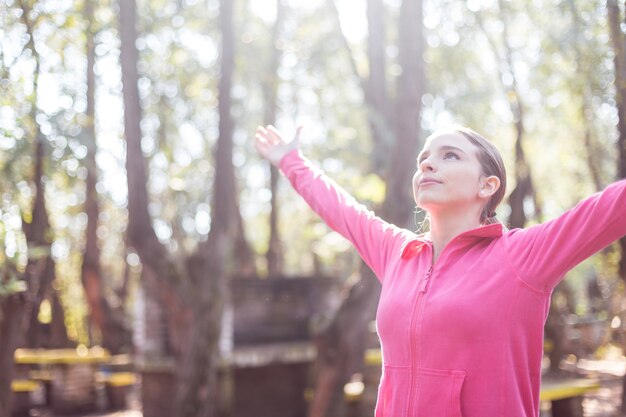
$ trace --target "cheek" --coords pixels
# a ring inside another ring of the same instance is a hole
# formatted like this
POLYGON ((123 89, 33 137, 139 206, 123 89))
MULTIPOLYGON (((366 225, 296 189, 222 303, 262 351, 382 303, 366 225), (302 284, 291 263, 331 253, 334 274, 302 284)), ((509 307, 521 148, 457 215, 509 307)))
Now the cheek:
POLYGON ((412 188, 414 197, 416 197, 418 192, 418 185, 420 174, 418 170, 414 175, 412 179, 412 188))
POLYGON ((477 196, 480 188, 480 183, 478 177, 475 173, 476 172, 468 171, 457 174, 454 179, 455 190, 459 193, 469 197, 477 196))

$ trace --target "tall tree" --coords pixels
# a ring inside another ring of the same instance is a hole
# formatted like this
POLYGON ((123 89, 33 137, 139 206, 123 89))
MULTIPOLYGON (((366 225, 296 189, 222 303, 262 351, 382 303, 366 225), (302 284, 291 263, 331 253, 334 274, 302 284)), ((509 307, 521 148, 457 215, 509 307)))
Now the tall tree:
MULTIPOLYGON (((609 23, 614 52, 615 79, 616 93, 616 101, 618 113, 618 135, 617 146, 618 150, 617 171, 618 178, 626 178, 626 36, 622 28, 626 20, 616 0, 607 0, 607 7, 609 23)), ((621 239, 620 244, 622 255, 619 265, 619 273, 622 279, 626 281, 626 239, 621 239)))
MULTIPOLYGON (((25 284, 23 290, 13 291, 7 296, 0 297, 0 372, 4 377, 0 379, 0 415, 6 416, 10 415, 12 399, 11 384, 14 360, 14 350, 25 343, 38 344, 38 328, 30 328, 33 322, 32 317, 36 317, 38 309, 54 277, 54 263, 50 255, 51 233, 45 199, 44 178, 45 139, 37 119, 39 111, 37 97, 41 63, 40 57, 35 46, 34 31, 34 23, 31 18, 31 5, 23 0, 18 2, 22 24, 26 27, 27 38, 25 49, 29 51, 34 62, 32 93, 28 98, 30 105, 30 114, 24 124, 34 146, 34 165, 32 182, 34 187, 34 196, 30 213, 24 216, 22 228, 25 236, 30 254, 25 270, 21 277, 25 284)), ((3 267, 1 279, 3 283, 18 276, 16 269, 5 263, 3 267)))
POLYGON ((387 75, 385 54, 386 40, 385 19, 387 14, 383 0, 367 0, 367 7, 368 39, 367 37, 368 69, 367 80, 363 83, 366 97, 367 114, 374 143, 373 159, 372 164, 375 172, 380 173, 385 169, 388 159, 383 155, 387 155, 394 141, 391 112, 392 107, 387 89, 387 75))
POLYGON ((534 204, 535 217, 540 217, 541 208, 538 203, 532 180, 530 166, 527 161, 524 146, 526 133, 525 124, 525 111, 514 63, 514 52, 510 42, 508 26, 510 17, 509 7, 504 1, 498 0, 497 5, 498 18, 502 23, 501 39, 499 43, 487 28, 480 12, 475 14, 478 23, 492 50, 498 69, 498 78, 506 96, 513 119, 515 134, 515 159, 514 172, 516 185, 509 196, 509 203, 511 210, 508 223, 514 228, 523 228, 528 219, 525 206, 526 199, 531 198, 534 204))
MULTIPOLYGON (((367 102, 370 125, 378 148, 390 147, 388 160, 372 162, 375 170, 377 165, 384 174, 387 186, 385 198, 379 213, 383 219, 402 227, 410 227, 414 205, 409 189, 415 166, 415 159, 419 146, 421 98, 425 90, 425 81, 423 55, 424 51, 422 1, 404 0, 401 5, 399 14, 398 63, 402 70, 397 82, 395 99, 391 104, 395 118, 386 109, 387 96, 384 76, 385 56, 381 50, 380 39, 375 39, 371 36, 381 36, 382 19, 384 15, 382 2, 368 1, 368 21, 370 28, 369 66, 370 70, 369 82, 361 81, 367 102), (386 134, 384 126, 392 126, 393 135, 386 134)), ((353 285, 330 324, 317 339, 318 355, 316 362, 317 377, 315 383, 315 394, 308 412, 309 417, 340 416, 343 412, 343 387, 353 373, 361 368, 368 326, 374 315, 380 288, 376 278, 370 269, 363 265, 360 270, 360 280, 353 285)))
POLYGON ((85 33, 87 62, 86 71, 87 86, 86 91, 86 105, 84 129, 87 152, 84 162, 87 170, 85 185, 85 211, 87 215, 87 222, 84 253, 81 274, 86 297, 90 312, 89 319, 101 332, 103 346, 112 352, 118 353, 125 349, 130 348, 131 340, 130 330, 124 325, 123 302, 117 303, 118 308, 113 308, 105 295, 105 282, 100 265, 100 250, 97 233, 100 211, 96 187, 98 176, 96 161, 96 154, 97 150, 95 124, 95 56, 94 0, 84 0, 84 17, 87 25, 85 33))
MULTIPOLYGON (((232 140, 234 125, 231 114, 231 91, 234 62, 233 1, 227 0, 220 1, 220 26, 222 34, 221 67, 219 86, 219 135, 214 153, 215 170, 212 199, 211 226, 207 240, 199 244, 194 253, 184 259, 175 259, 159 241, 152 225, 148 209, 147 174, 141 146, 141 109, 138 87, 138 52, 135 46, 137 38, 137 13, 135 0, 120 1, 121 60, 124 104, 125 133, 127 144, 127 157, 126 162, 129 196, 129 220, 128 233, 129 241, 141 258, 143 266, 165 286, 173 289, 180 302, 173 302, 188 313, 182 313, 188 320, 178 325, 186 327, 184 349, 177 354, 178 371, 175 412, 177 416, 214 416, 218 401, 217 374, 219 359, 222 354, 219 343, 222 333, 223 311, 230 303, 228 275, 234 268, 236 253, 242 229, 238 214, 236 179, 232 162, 232 140)), ((171 316, 176 312, 168 311, 171 316)))
MULTIPOLYGON (((267 71, 268 76, 264 80, 263 86, 264 96, 264 125, 275 125, 278 106, 277 99, 277 94, 279 83, 278 70, 282 53, 279 44, 282 26, 286 7, 282 0, 276 0, 276 17, 270 41, 271 46, 270 61, 267 71)), ((270 234, 267 253, 266 253, 268 276, 278 276, 282 273, 283 267, 284 255, 278 230, 279 208, 277 190, 278 180, 280 176, 278 171, 274 166, 270 164, 270 190, 271 194, 270 209, 270 234)))
MULTIPOLYGON (((617 172, 619 178, 626 178, 626 35, 623 30, 624 20, 624 15, 619 5, 616 0, 607 0, 608 21, 614 54, 616 101, 618 116, 618 138, 617 143, 618 151, 617 172)), ((622 238, 619 242, 621 253, 621 257, 619 263, 619 274, 622 280, 626 281, 626 238, 622 238)), ((623 382, 622 405, 622 411, 626 413, 626 375, 623 382)))
MULTIPOLYGON (((212 220, 207 242, 200 245, 201 251, 193 259, 193 264, 197 266, 191 271, 200 289, 192 308, 195 317, 206 317, 196 322, 192 333, 189 356, 182 373, 187 384, 181 384, 178 395, 182 417, 207 416, 216 415, 218 402, 226 402, 226 409, 232 400, 232 374, 226 368, 226 398, 217 399, 217 372, 220 355, 229 358, 232 346, 226 347, 226 352, 221 352, 218 342, 223 332, 222 325, 223 313, 231 304, 227 265, 229 260, 233 260, 233 250, 236 246, 239 225, 236 214, 238 210, 235 174, 232 160, 234 123, 231 113, 231 92, 234 69, 234 53, 233 0, 220 0, 220 26, 222 38, 221 45, 220 78, 218 87, 219 135, 214 153, 215 173, 212 198, 212 220)), ((228 413, 228 409, 221 411, 228 413)))
POLYGON ((594 140, 593 123, 593 107, 592 102, 593 96, 592 83, 589 79, 595 68, 592 67, 595 63, 585 59, 582 50, 584 46, 584 38, 582 32, 583 26, 580 15, 574 0, 568 0, 567 5, 573 20, 572 28, 573 34, 572 48, 574 53, 574 57, 580 72, 585 75, 585 78, 580 77, 577 81, 577 88, 581 97, 581 105, 580 114, 584 124, 583 137, 583 141, 587 155, 586 160, 593 182, 595 191, 599 191, 603 188, 603 184, 599 162, 596 155, 597 147, 594 140))
MULTIPOLYGON (((52 285, 55 279, 55 264, 50 251, 53 240, 45 198, 45 180, 44 168, 47 141, 38 119, 40 112, 38 105, 38 86, 41 67, 41 58, 35 44, 36 19, 32 17, 31 13, 33 9, 32 5, 24 0, 18 2, 21 9, 21 19, 28 37, 26 48, 30 53, 35 62, 32 93, 29 99, 31 106, 28 129, 34 143, 34 161, 35 167, 33 181, 35 189, 31 221, 24 221, 24 232, 29 245, 40 248, 44 253, 45 266, 41 271, 39 267, 31 269, 38 275, 26 280, 37 285, 29 286, 34 295, 30 308, 27 312, 29 323, 23 330, 22 342, 25 346, 36 347, 64 347, 70 344, 64 327, 64 315, 56 291, 52 285), (50 330, 45 332, 38 318, 40 306, 44 300, 48 300, 52 309, 52 320, 50 324, 50 330)), ((32 260, 35 264, 40 265, 40 259, 32 260)))

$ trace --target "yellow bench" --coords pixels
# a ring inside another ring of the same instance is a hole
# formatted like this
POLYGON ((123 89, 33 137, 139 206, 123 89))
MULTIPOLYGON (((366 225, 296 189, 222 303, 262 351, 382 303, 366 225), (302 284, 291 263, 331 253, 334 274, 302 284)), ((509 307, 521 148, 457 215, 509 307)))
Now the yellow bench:
POLYGON ((31 365, 45 365, 68 364, 95 364, 104 363, 110 360, 111 356, 109 352, 105 349, 97 347, 89 349, 83 346, 75 349, 16 349, 14 355, 14 360, 16 364, 31 365))
POLYGON ((585 394, 592 392, 600 388, 599 381, 587 379, 566 379, 568 380, 549 381, 543 380, 541 385, 540 398, 541 401, 550 401, 552 406, 552 417, 583 417, 582 399, 585 394))
POLYGON ((119 372, 107 373, 99 372, 96 377, 97 381, 104 383, 106 385, 116 387, 130 386, 135 384, 137 381, 137 377, 135 373, 129 372, 119 372))
POLYGON ((11 384, 11 388, 14 393, 24 393, 33 392, 41 388, 41 385, 37 381, 31 380, 13 380, 11 384))
POLYGON ((573 397, 580 396, 600 388, 600 384, 597 380, 575 379, 576 380, 553 381, 555 382, 550 381, 542 382, 540 397, 540 401, 553 401, 573 397))
POLYGON ((12 413, 14 415, 26 415, 31 408, 43 405, 45 401, 45 393, 41 383, 33 380, 21 379, 11 381, 11 388, 14 394, 13 398, 12 413))
POLYGON ((135 385, 138 381, 137 375, 132 372, 115 372, 109 373, 99 372, 96 376, 96 380, 104 384, 107 396, 108 408, 112 410, 121 409, 127 407, 127 398, 130 388, 135 385))

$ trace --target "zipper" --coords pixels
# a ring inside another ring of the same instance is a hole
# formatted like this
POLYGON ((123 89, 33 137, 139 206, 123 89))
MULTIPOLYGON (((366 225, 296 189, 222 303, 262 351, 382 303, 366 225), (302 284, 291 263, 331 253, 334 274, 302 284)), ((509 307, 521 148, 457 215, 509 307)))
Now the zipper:
MULTIPOLYGON (((409 397, 405 415, 409 417, 409 411, 412 410, 414 401, 416 396, 413 392, 416 377, 415 372, 415 367, 413 364, 415 360, 417 344, 413 344, 412 341, 417 339, 418 329, 415 329, 416 310, 422 311, 422 302, 428 289, 430 280, 434 266, 432 262, 419 284, 417 298, 412 312, 409 331, 409 349, 411 366, 409 372, 410 372, 409 383, 409 397)), ((433 249, 431 245, 431 252, 433 249)))
POLYGON ((433 262, 434 248, 430 243, 431 257, 431 262, 429 267, 419 285, 418 290, 417 299, 412 313, 409 332, 410 336, 409 340, 410 360, 411 364, 409 386, 409 398, 405 415, 408 417, 410 412, 413 408, 413 404, 420 392, 413 393, 415 383, 417 366, 415 366, 416 358, 416 351, 417 343, 413 344, 412 341, 417 341, 419 329, 415 329, 414 322, 416 318, 416 312, 418 309, 420 318, 422 315, 423 300, 428 290, 434 268, 435 268, 436 264, 440 264, 448 248, 453 241, 457 240, 458 236, 457 236, 444 247, 441 252, 437 262, 433 262))
POLYGON ((421 280, 419 288, 419 293, 423 294, 427 292, 428 287, 430 280, 430 276, 431 276, 434 265, 431 264, 423 279, 421 280))

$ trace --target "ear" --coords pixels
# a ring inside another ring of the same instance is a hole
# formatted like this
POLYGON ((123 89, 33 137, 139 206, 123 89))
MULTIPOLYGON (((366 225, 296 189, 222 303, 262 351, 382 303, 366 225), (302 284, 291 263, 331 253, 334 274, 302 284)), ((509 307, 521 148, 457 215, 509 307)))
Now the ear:
POLYGON ((484 198, 490 198, 494 194, 495 194, 500 187, 501 183, 499 178, 493 175, 486 177, 482 177, 480 181, 479 197, 484 198))

